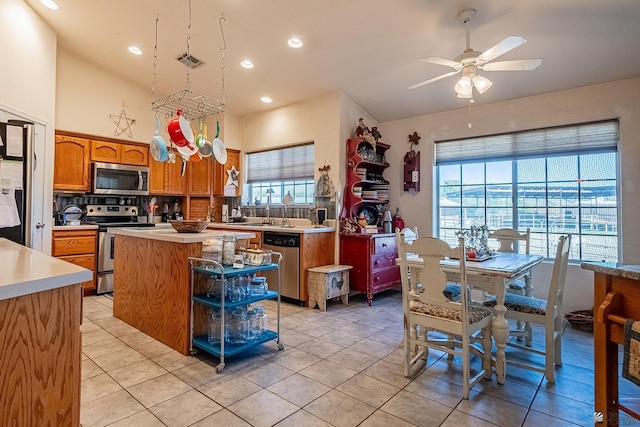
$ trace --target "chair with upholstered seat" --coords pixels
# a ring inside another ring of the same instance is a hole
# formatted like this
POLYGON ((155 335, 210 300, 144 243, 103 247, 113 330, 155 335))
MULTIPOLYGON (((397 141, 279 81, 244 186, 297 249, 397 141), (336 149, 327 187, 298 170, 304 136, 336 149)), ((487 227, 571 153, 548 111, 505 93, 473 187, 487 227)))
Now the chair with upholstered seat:
MULTIPOLYGON (((496 252, 516 253, 523 249, 519 245, 524 242, 525 248, 524 254, 530 254, 530 230, 529 228, 523 233, 511 228, 502 228, 488 234, 489 239, 495 239, 500 244, 496 252)), ((526 276, 524 281, 518 280, 510 284, 507 290, 509 292, 527 296, 531 294, 530 275, 526 276)))
POLYGON ((462 289, 466 289, 466 263, 464 255, 464 241, 460 239, 460 247, 452 248, 444 241, 431 237, 418 238, 412 242, 405 242, 403 236, 399 235, 397 239, 401 273, 405 332, 403 341, 405 354, 404 375, 410 377, 413 365, 427 358, 430 347, 462 358, 463 372, 463 397, 468 400, 471 387, 481 378, 491 374, 491 311, 483 307, 474 307, 469 304, 468 292, 461 292, 460 302, 451 301, 442 294, 447 284, 446 274, 441 270, 440 261, 447 257, 460 259, 461 283, 462 289), (483 367, 471 375, 470 361, 472 353, 480 357, 483 367), (409 257, 423 260, 424 267, 411 269, 409 265, 409 257), (437 331, 447 336, 437 335, 432 332, 437 331))
MULTIPOLYGON (((563 304, 563 296, 570 249, 571 234, 559 238, 549 289, 547 300, 507 293, 505 296, 506 318, 524 322, 525 326, 523 330, 514 330, 509 333, 515 336, 525 335, 527 345, 525 346, 512 342, 506 344, 512 347, 545 356, 545 364, 544 369, 530 363, 511 361, 507 357, 507 363, 516 366, 544 373, 548 382, 555 383, 554 365, 562 366, 561 351, 563 304), (544 351, 531 347, 531 323, 542 325, 545 331, 545 347, 544 351)), ((484 304, 488 306, 495 306, 495 299, 484 304)))

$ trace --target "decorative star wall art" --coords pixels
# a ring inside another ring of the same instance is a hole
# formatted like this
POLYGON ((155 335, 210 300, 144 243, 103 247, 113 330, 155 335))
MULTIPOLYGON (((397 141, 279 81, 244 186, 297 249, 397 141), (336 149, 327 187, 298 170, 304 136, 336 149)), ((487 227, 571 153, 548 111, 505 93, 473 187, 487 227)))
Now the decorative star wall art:
POLYGON ((122 104, 123 107, 120 115, 111 115, 109 116, 112 121, 116 126, 116 129, 113 136, 118 136, 124 133, 129 136, 129 138, 133 139, 132 133, 131 126, 136 123, 136 119, 129 119, 126 114, 125 108, 126 107, 124 100, 122 104))
POLYGON ((234 185, 237 187, 239 186, 238 179, 240 172, 235 169, 235 166, 232 166, 231 169, 227 170, 228 178, 225 185, 234 185))

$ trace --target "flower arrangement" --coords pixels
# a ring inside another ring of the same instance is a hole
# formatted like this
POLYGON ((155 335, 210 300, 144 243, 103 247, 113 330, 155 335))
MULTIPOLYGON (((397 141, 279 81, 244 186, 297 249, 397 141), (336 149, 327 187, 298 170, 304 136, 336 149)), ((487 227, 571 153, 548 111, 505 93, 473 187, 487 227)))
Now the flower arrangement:
POLYGON ((465 249, 468 257, 470 258, 481 257, 485 255, 491 255, 492 251, 488 246, 488 237, 489 231, 487 225, 481 225, 479 226, 473 225, 468 229, 462 229, 456 232, 456 237, 463 237, 465 242, 465 249))

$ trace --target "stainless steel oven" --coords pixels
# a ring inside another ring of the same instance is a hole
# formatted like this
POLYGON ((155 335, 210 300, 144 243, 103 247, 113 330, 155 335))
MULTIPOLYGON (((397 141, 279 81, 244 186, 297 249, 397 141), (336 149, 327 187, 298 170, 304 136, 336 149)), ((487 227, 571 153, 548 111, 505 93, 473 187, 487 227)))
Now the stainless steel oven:
POLYGON ((110 230, 121 227, 153 227, 154 223, 137 223, 137 217, 138 211, 136 206, 106 205, 87 205, 87 222, 98 225, 98 243, 97 258, 98 262, 97 275, 97 294, 101 294, 113 292, 114 286, 114 264, 115 242, 114 234, 110 230))
POLYGON ((147 167, 95 162, 93 165, 93 194, 130 195, 149 195, 148 186, 149 168, 147 167))

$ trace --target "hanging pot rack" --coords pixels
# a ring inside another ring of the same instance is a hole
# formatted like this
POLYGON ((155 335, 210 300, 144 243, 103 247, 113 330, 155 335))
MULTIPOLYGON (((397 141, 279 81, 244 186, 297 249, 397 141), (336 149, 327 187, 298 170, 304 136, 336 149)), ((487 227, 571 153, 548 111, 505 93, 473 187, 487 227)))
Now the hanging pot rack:
POLYGON ((210 115, 223 112, 225 108, 225 103, 221 100, 196 93, 188 89, 184 89, 152 102, 152 111, 170 116, 174 116, 178 109, 183 110, 185 116, 190 119, 198 117, 203 118, 210 115))
MULTIPOLYGON (((221 53, 222 89, 221 99, 210 97, 206 95, 193 92, 190 88, 190 68, 192 67, 187 66, 186 82, 184 89, 173 93, 169 95, 156 100, 155 97, 155 86, 157 75, 156 71, 157 57, 157 27, 158 19, 156 15, 156 50, 154 50, 154 65, 153 92, 152 111, 163 114, 168 118, 176 114, 178 109, 182 110, 185 117, 189 119, 196 118, 205 119, 208 115, 217 114, 225 111, 224 76, 224 52, 226 48, 226 41, 224 37, 224 31, 222 23, 225 19, 222 15, 219 21, 224 45, 220 47, 221 53)), ((190 58, 191 16, 191 1, 189 0, 189 21, 187 35, 187 57, 190 58)))

